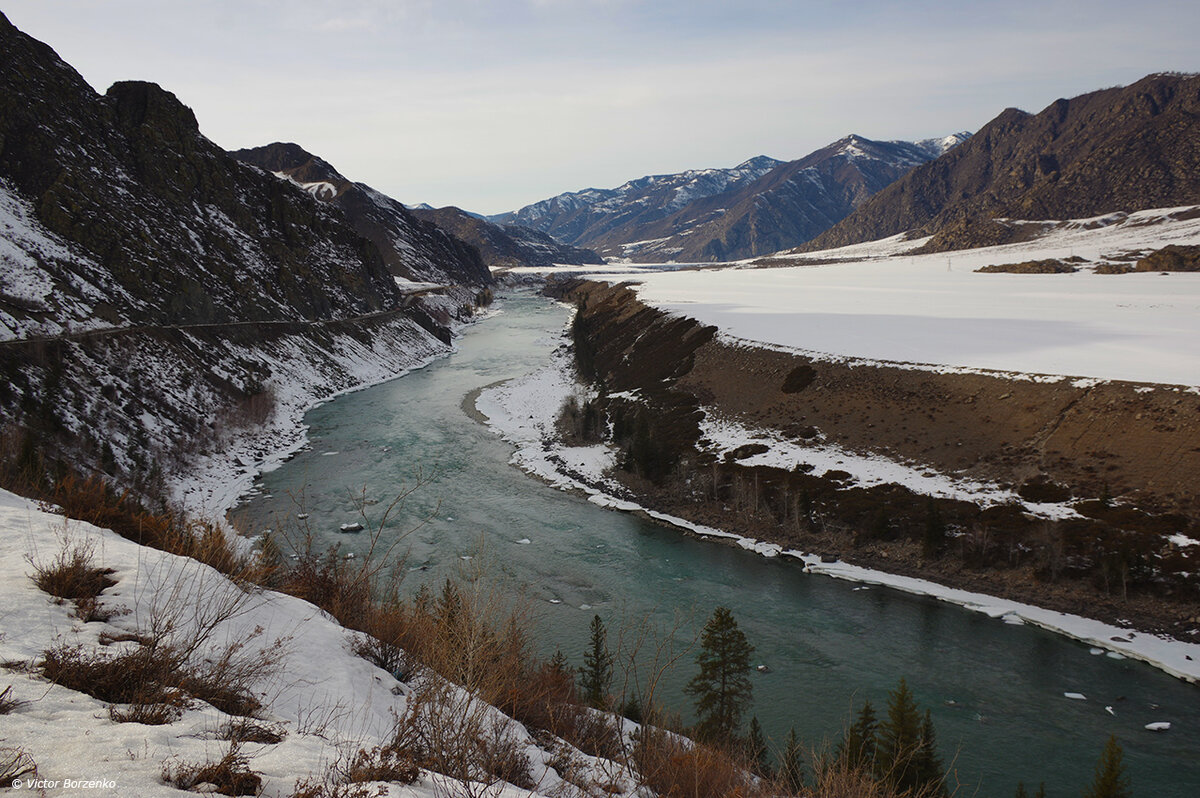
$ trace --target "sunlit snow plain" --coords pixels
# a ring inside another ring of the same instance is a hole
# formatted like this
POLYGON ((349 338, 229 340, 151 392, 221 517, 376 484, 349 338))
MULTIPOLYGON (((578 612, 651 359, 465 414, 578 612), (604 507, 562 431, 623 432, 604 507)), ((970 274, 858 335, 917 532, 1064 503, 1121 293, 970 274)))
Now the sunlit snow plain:
POLYGON ((1170 244, 1200 244, 1200 219, 1180 219, 1188 209, 1165 209, 1038 225, 1048 231, 1032 242, 926 255, 904 254, 925 242, 896 237, 850 247, 774 258, 775 264, 793 262, 797 265, 750 269, 747 262, 685 269, 679 264, 615 264, 603 269, 569 271, 609 282, 636 281, 639 297, 651 305, 717 326, 723 336, 780 346, 819 358, 847 358, 917 364, 944 370, 983 369, 1017 373, 1125 380, 1193 386, 1200 385, 1200 274, 1170 273, 1095 274, 1090 267, 1121 253, 1144 252, 1170 244), (976 273, 983 266, 1072 256, 1085 259, 1081 271, 1070 274, 976 273))

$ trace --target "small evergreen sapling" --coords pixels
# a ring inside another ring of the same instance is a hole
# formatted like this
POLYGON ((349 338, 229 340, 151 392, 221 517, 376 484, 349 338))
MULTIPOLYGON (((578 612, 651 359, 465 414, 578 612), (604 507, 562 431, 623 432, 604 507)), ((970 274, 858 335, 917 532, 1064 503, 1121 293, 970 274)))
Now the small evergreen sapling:
POLYGON ((588 649, 584 652, 584 664, 581 670, 580 683, 584 700, 590 705, 597 708, 604 708, 613 675, 613 655, 608 651, 606 629, 599 615, 595 615, 590 626, 590 640, 588 649))
POLYGON ((1083 794, 1083 798, 1132 798, 1131 784, 1123 763, 1123 750, 1115 735, 1110 735, 1096 767, 1093 782, 1083 794))
POLYGON ((735 741, 742 715, 751 702, 753 686, 749 677, 751 655, 754 651, 728 608, 717 607, 701 634, 700 650, 695 659, 701 670, 685 687, 685 692, 694 697, 698 717, 697 734, 702 739, 726 743, 735 741))

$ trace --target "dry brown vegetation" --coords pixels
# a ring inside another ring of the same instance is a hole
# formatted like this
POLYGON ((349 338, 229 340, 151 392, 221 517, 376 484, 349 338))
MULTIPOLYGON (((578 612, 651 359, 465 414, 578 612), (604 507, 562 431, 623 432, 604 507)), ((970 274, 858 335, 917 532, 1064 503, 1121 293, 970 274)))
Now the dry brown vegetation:
MULTIPOLYGON (((185 790, 211 783, 223 794, 253 794, 262 786, 239 747, 246 742, 273 744, 283 739, 281 729, 248 719, 262 707, 250 688, 280 663, 283 643, 262 647, 245 638, 196 657, 219 625, 240 611, 248 588, 259 584, 308 600, 357 633, 353 650, 408 685, 406 707, 388 744, 347 755, 319 777, 297 783, 293 798, 366 798, 377 793, 363 783, 373 781, 413 782, 423 767, 455 781, 434 780, 435 794, 483 795, 502 783, 535 790, 534 770, 514 720, 524 725, 548 752, 559 775, 588 794, 612 793, 625 776, 667 798, 789 795, 786 785, 753 776, 743 751, 696 744, 665 728, 687 731, 654 705, 655 684, 689 649, 666 651, 645 622, 620 630, 618 647, 628 670, 646 670, 623 687, 611 707, 633 694, 640 697, 647 726, 635 741, 622 735, 615 715, 585 707, 577 694, 573 669, 534 656, 525 611, 478 570, 446 582, 439 594, 421 590, 409 599, 401 596, 402 558, 395 553, 405 534, 384 545, 382 532, 391 511, 422 483, 401 494, 370 532, 367 556, 346 560, 336 549, 316 550, 309 535, 272 534, 255 556, 240 555, 218 525, 190 520, 169 511, 152 512, 99 479, 66 476, 44 495, 67 515, 110 528, 134 541, 206 562, 232 578, 242 589, 222 598, 184 579, 152 609, 145 629, 102 637, 113 652, 62 645, 46 651, 40 668, 47 679, 110 703, 109 714, 115 722, 171 723, 196 699, 236 717, 216 733, 231 745, 218 761, 167 764, 162 777, 185 790), (601 776, 586 765, 579 752, 611 761, 616 769, 601 776), (297 555, 290 563, 281 553, 286 545, 297 555), (657 645, 647 664, 643 649, 657 645)), ((87 548, 68 546, 38 572, 39 585, 77 601, 86 616, 99 612, 95 596, 111 583, 111 572, 95 565, 87 548)), ((834 775, 824 775, 832 796, 887 796, 882 792, 834 791, 834 775)))
POLYGON ((183 790, 192 790, 202 785, 211 785, 215 788, 207 791, 231 796, 246 795, 256 795, 261 791, 262 781, 260 776, 249 769, 248 758, 241 754, 239 744, 234 741, 220 760, 195 763, 177 761, 166 763, 162 773, 163 780, 183 790))
POLYGON ((22 749, 5 747, 0 749, 0 786, 11 789, 14 785, 15 780, 25 776, 37 774, 37 767, 32 757, 22 749))

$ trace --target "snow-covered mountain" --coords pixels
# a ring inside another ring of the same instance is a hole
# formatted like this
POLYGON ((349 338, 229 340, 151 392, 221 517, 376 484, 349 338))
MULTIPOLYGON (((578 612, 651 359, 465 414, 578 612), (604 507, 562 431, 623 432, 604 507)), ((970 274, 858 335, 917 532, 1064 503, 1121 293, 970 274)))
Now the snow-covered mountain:
POLYGON ((612 189, 589 188, 581 191, 561 194, 509 213, 489 217, 490 221, 502 224, 517 224, 543 231, 562 241, 578 246, 604 245, 638 228, 676 212, 695 200, 721 193, 761 177, 782 162, 766 156, 756 156, 732 168, 691 170, 679 173, 644 176, 612 189))
POLYGON ((707 170, 641 178, 609 191, 595 190, 566 194, 529 206, 506 216, 576 244, 593 248, 605 256, 640 261, 708 261, 737 259, 769 253, 800 244, 841 220, 867 198, 913 168, 934 159, 969 137, 967 132, 915 142, 871 140, 852 134, 799 160, 785 163, 760 156, 730 170, 707 170))

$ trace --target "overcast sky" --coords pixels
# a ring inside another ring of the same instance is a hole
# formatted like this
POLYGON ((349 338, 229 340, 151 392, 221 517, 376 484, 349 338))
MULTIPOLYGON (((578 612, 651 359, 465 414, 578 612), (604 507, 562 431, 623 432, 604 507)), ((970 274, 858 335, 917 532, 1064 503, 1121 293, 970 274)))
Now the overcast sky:
POLYGON ((141 79, 160 83, 195 110, 203 133, 227 149, 291 140, 326 159, 344 174, 409 203, 453 204, 487 214, 510 210, 564 191, 613 186, 645 174, 734 165, 757 154, 794 160, 850 132, 877 139, 918 139, 977 129, 1007 106, 1038 112, 1055 99, 1133 81, 1153 71, 1200 71, 1200 4, 1195 0, 900 2, 817 2, 674 0, 251 0, 192 2, 146 0, 3 0, 0 6, 17 27, 49 44, 100 92, 116 80, 141 79))

